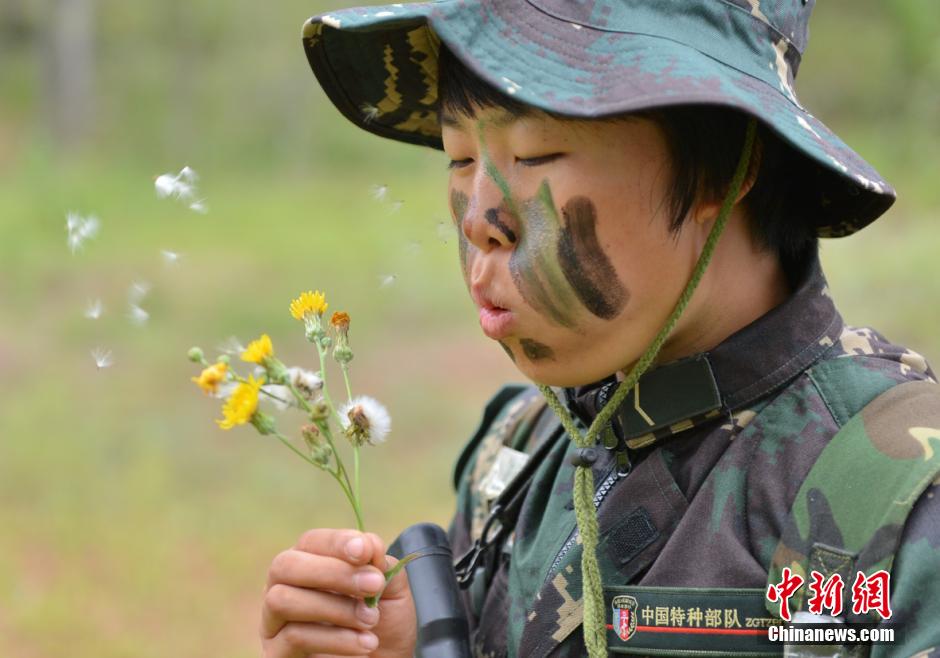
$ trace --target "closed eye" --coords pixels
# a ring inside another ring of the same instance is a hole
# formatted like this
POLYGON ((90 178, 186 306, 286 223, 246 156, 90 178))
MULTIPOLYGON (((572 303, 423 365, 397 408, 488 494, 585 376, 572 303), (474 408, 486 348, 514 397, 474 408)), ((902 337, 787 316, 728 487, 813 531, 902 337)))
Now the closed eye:
POLYGON ((448 170, 463 168, 473 163, 473 158, 467 158, 460 160, 452 160, 448 163, 447 168, 448 170))
POLYGON ((546 155, 528 158, 516 158, 516 161, 524 166, 531 167, 542 165, 553 161, 559 158, 564 154, 560 153, 553 153, 546 155))

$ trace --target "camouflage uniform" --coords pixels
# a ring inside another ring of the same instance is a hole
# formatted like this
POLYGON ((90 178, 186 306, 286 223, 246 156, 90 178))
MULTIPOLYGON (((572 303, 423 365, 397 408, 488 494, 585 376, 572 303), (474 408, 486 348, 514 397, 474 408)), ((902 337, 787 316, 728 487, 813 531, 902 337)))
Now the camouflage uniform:
MULTIPOLYGON (((302 29, 306 57, 328 97, 347 118, 362 129, 401 142, 441 148, 437 56, 444 44, 475 76, 524 105, 574 118, 590 119, 673 105, 710 104, 733 108, 757 118, 803 157, 803 172, 817 184, 806 200, 819 237, 849 236, 886 212, 896 196, 890 184, 797 100, 794 83, 807 43, 813 0, 438 0, 431 2, 344 9, 310 18, 302 29)), ((801 534, 792 532, 791 507, 823 449, 868 402, 900 383, 934 379, 923 358, 888 342, 872 330, 843 327, 815 258, 793 274, 791 299, 709 352, 647 372, 614 418, 630 464, 604 449, 593 466, 601 541, 597 551, 605 587, 625 585, 764 589, 779 546, 799 555, 801 534)), ((479 489, 504 443, 531 453, 544 441, 558 439, 535 473, 514 532, 486 590, 466 593, 478 656, 582 655, 580 546, 572 507, 573 449, 535 389, 529 388, 488 407, 485 421, 457 464, 458 508, 450 533, 456 555, 467 549, 480 533, 490 500, 479 489)), ((873 648, 872 656, 939 655, 940 634, 940 513, 933 486, 924 491, 907 520, 892 573, 894 618, 905 630, 898 644, 873 648)), ((584 430, 610 393, 612 380, 562 393, 584 430)), ((917 453, 929 461, 937 430, 913 426, 900 444, 875 446, 881 458, 917 453)), ((856 529, 840 526, 839 515, 821 505, 803 518, 838 545, 856 529)), ((693 600, 662 613, 709 624, 720 607, 698 609, 693 600)), ((689 596, 718 596, 697 588, 689 596)), ((888 440, 875 432, 870 443, 888 440)))
MULTIPOLYGON (((817 260, 807 266, 790 300, 694 360, 708 361, 721 403, 716 409, 703 409, 699 402, 711 395, 688 390, 688 373, 671 382, 670 364, 648 373, 641 381, 640 406, 658 421, 653 432, 637 423, 632 403, 617 416, 625 440, 640 447, 630 451, 630 473, 620 477, 609 450, 593 465, 601 536, 598 553, 605 585, 682 586, 696 588, 764 588, 770 561, 799 487, 825 445, 854 413, 883 391, 904 381, 933 380, 933 373, 920 355, 892 344, 873 330, 845 327, 829 295, 817 260), (644 392, 644 385, 664 370, 664 375, 644 392)), ((469 592, 466 596, 477 656, 584 656, 581 634, 580 546, 575 535, 571 493, 574 467, 566 460, 574 443, 560 440, 536 473, 512 537, 478 611, 469 592)), ((893 623, 901 624, 898 643, 874 648, 871 656, 940 656, 940 503, 935 482, 919 499, 906 525, 892 578, 893 623)), ((558 428, 558 423, 533 389, 525 389, 468 446, 456 477, 459 507, 449 530, 456 555, 467 549, 479 532, 489 504, 477 487, 503 444, 530 451, 558 428)), ((569 407, 586 426, 598 409, 598 394, 609 381, 567 392, 569 407)))

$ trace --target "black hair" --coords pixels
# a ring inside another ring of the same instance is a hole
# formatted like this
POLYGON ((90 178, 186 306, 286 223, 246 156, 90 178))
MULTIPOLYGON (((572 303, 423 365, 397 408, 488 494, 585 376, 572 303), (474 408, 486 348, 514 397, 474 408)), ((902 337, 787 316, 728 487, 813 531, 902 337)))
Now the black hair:
MULTIPOLYGON (((763 123, 759 123, 755 150, 757 171, 753 186, 742 201, 750 216, 752 234, 760 246, 777 253, 788 275, 818 249, 815 220, 822 203, 823 193, 820 169, 787 144, 763 123)), ((656 123, 664 133, 672 165, 672 181, 666 201, 671 212, 670 230, 679 232, 688 213, 699 200, 720 201, 725 195, 740 157, 749 116, 733 108, 714 105, 677 105, 636 112, 629 115, 644 117, 656 123)), ((498 107, 519 118, 534 113, 533 108, 505 94, 473 73, 442 44, 439 56, 439 108, 473 117, 479 108, 498 107)), ((544 113, 560 119, 570 118, 553 112, 544 113)))

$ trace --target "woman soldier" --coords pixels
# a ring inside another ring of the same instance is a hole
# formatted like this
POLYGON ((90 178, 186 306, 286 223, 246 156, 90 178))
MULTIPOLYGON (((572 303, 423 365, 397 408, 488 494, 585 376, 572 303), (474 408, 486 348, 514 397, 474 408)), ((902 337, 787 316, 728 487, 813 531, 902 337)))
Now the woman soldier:
MULTIPOLYGON (((304 47, 317 79, 339 110, 356 125, 377 135, 444 150, 451 162, 448 197, 458 231, 460 264, 484 331, 537 386, 505 389, 489 404, 481 427, 456 464, 458 506, 449 534, 465 580, 473 580, 464 597, 477 656, 605 655, 609 651, 649 655, 776 655, 765 628, 782 617, 896 623, 896 643, 871 647, 876 656, 940 655, 940 502, 933 494, 938 465, 930 439, 940 437, 936 384, 924 359, 869 330, 845 327, 828 293, 818 258, 818 238, 847 236, 882 216, 896 197, 891 185, 800 104, 793 90, 813 2, 805 0, 443 0, 431 3, 351 9, 314 17, 304 26, 304 47), (498 474, 520 453, 531 456, 523 495, 508 514, 498 474), (495 510, 503 541, 481 551, 481 530, 495 510)), ((388 563, 381 538, 349 530, 314 529, 272 562, 260 633, 266 658, 320 655, 412 656, 416 644, 415 611, 404 573, 390 582, 376 610, 361 601, 381 588, 388 563)))

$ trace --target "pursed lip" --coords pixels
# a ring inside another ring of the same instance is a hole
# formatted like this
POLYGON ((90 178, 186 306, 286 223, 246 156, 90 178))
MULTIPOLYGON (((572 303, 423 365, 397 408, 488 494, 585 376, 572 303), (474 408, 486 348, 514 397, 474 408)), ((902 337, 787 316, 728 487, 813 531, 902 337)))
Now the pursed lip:
POLYGON ((491 339, 498 340, 505 337, 511 332, 515 317, 512 310, 498 305, 494 303, 489 293, 485 292, 481 285, 472 285, 470 291, 473 299, 479 310, 479 320, 482 331, 491 339))

